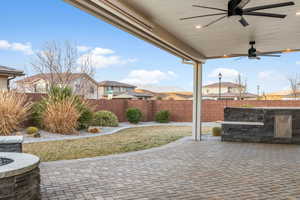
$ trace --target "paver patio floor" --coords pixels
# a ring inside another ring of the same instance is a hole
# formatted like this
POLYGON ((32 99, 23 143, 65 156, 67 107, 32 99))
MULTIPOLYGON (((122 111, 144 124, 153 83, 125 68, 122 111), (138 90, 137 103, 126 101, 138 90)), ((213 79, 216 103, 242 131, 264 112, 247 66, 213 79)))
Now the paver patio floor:
POLYGON ((41 165, 43 200, 67 200, 138 199, 183 199, 187 200, 214 199, 237 199, 241 200, 246 199, 270 199, 275 200, 280 199, 284 200, 289 199, 293 200, 300 199, 300 146, 294 145, 251 144, 241 143, 229 143, 214 141, 193 142, 190 138, 163 147, 145 151, 99 158, 43 163, 41 165))

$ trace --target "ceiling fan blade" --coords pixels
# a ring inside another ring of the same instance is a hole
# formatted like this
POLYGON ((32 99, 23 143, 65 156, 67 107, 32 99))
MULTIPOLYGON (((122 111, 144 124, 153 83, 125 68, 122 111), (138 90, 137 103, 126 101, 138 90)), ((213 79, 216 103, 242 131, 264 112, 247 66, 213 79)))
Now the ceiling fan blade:
POLYGON ((239 8, 243 8, 251 1, 249 0, 242 0, 238 6, 239 8))
POLYGON ((276 55, 266 54, 258 54, 259 56, 270 57, 282 57, 280 55, 276 55))
POLYGON ((197 18, 207 17, 221 15, 225 15, 228 13, 217 13, 215 14, 210 14, 206 15, 196 16, 190 17, 182 18, 179 20, 185 20, 197 18))
POLYGON ((228 56, 233 57, 248 57, 248 54, 231 54, 228 56))
POLYGON ((247 13, 243 13, 243 15, 259 16, 265 17, 280 18, 285 18, 287 15, 278 14, 270 13, 254 12, 245 12, 247 13))
POLYGON ((244 9, 244 12, 250 12, 260 10, 275 8, 289 6, 295 5, 295 3, 291 1, 291 2, 280 3, 276 4, 272 4, 263 6, 259 6, 250 8, 244 9))
POLYGON ((263 52, 257 51, 257 54, 263 55, 266 54, 280 54, 284 52, 282 51, 275 51, 267 52, 263 52))
POLYGON ((205 28, 206 28, 218 22, 227 17, 227 15, 225 16, 223 16, 215 20, 204 26, 202 27, 205 28))
POLYGON ((194 7, 205 8, 206 9, 217 10, 227 12, 227 10, 223 9, 216 8, 212 7, 203 6, 197 5, 191 5, 194 7))
POLYGON ((249 24, 244 17, 240 17, 242 18, 238 21, 245 27, 247 27, 249 24))

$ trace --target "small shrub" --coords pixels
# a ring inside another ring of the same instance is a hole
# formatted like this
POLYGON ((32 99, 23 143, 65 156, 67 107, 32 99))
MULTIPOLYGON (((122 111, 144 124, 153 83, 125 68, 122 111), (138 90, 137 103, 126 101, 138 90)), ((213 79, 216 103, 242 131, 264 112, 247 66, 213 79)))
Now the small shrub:
POLYGON ((51 132, 65 134, 69 134, 76 133, 76 129, 78 126, 78 120, 81 114, 77 111, 76 107, 75 98, 67 98, 67 99, 53 103, 49 104, 44 112, 43 117, 43 125, 45 129, 51 132))
POLYGON ((222 128, 220 127, 214 127, 212 130, 212 132, 213 136, 218 137, 216 136, 221 136, 222 130, 222 128))
POLYGON ((240 107, 244 108, 253 108, 254 106, 249 104, 245 104, 240 107))
POLYGON ((31 104, 27 103, 27 98, 26 96, 22 94, 18 94, 14 92, 10 92, 0 91, 0 135, 6 135, 4 136, 10 135, 15 131, 18 129, 21 124, 21 123, 25 121, 27 117, 31 107, 31 104))
POLYGON ((29 127, 26 129, 26 133, 30 135, 32 135, 38 133, 39 129, 36 127, 29 127))
POLYGON ((158 112, 155 114, 155 121, 161 123, 169 123, 170 121, 170 112, 167 110, 162 110, 158 112))
POLYGON ((100 133, 101 131, 102 130, 96 127, 91 127, 93 128, 89 128, 88 131, 90 133, 100 133))
POLYGON ((96 126, 100 126, 117 127, 118 125, 118 120, 117 116, 113 113, 109 111, 99 111, 95 113, 94 112, 94 116, 93 125, 96 126))
POLYGON ((93 112, 88 107, 84 105, 85 106, 82 106, 81 110, 81 114, 78 120, 78 128, 79 130, 86 129, 92 124, 93 120, 93 112))
POLYGON ((140 110, 136 108, 129 108, 126 112, 126 116, 128 121, 131 123, 136 124, 140 122, 142 117, 142 114, 140 110))

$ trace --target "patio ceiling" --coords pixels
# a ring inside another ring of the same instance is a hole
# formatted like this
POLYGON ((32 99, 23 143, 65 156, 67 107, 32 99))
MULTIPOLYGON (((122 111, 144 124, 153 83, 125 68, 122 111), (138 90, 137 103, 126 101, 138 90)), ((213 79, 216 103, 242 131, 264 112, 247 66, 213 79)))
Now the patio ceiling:
MULTIPOLYGON (((256 49, 263 52, 276 51, 282 51, 286 52, 299 51, 300 47, 300 15, 296 15, 300 10, 300 4, 299 0, 294 0, 295 6, 284 7, 265 10, 263 12, 287 14, 286 19, 280 19, 264 17, 249 16, 245 16, 250 25, 245 28, 238 21, 240 17, 233 17, 227 18, 207 28, 196 29, 197 25, 203 26, 220 17, 216 16, 181 21, 180 18, 208 14, 217 13, 218 11, 192 7, 193 4, 227 9, 228 0, 142 0, 124 0, 120 1, 114 0, 64 0, 110 23, 182 58, 199 61, 220 57, 225 55, 247 53, 250 40, 256 40, 256 49)), ((251 7, 284 2, 289 0, 252 0, 246 7, 251 7)))

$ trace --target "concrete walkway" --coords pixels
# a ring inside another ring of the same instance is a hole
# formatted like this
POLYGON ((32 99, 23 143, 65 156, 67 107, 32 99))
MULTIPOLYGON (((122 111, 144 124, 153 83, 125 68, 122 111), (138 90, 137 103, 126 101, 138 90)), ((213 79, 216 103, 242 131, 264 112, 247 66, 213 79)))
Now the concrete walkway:
POLYGON ((236 143, 230 143, 215 141, 194 142, 190 137, 168 145, 154 149, 131 153, 102 157, 78 160, 50 162, 41 164, 42 184, 42 190, 43 200, 117 200, 121 199, 128 200, 143 199, 202 200, 268 200, 295 200, 300 199, 300 147, 295 145, 256 144, 236 143))
MULTIPOLYGON (((79 132, 79 134, 75 135, 66 135, 51 133, 44 131, 40 131, 41 136, 40 138, 36 138, 30 137, 25 134, 24 135, 24 143, 32 143, 39 142, 54 141, 61 140, 78 139, 83 138, 94 137, 98 136, 105 135, 113 134, 125 129, 137 127, 156 126, 192 126, 192 123, 186 122, 173 122, 164 124, 160 123, 152 122, 142 122, 136 125, 128 123, 121 123, 120 122, 119 127, 98 127, 102 129, 101 133, 94 134, 83 131, 79 132)), ((220 126, 216 123, 212 122, 206 122, 208 123, 203 123, 203 126, 213 127, 214 126, 220 126)))

